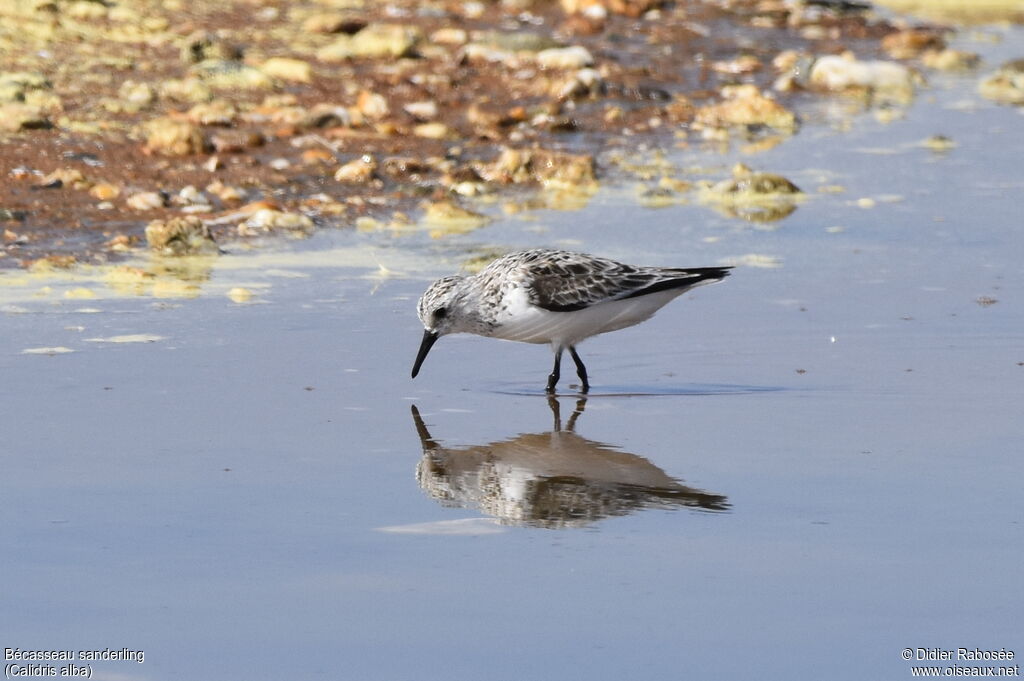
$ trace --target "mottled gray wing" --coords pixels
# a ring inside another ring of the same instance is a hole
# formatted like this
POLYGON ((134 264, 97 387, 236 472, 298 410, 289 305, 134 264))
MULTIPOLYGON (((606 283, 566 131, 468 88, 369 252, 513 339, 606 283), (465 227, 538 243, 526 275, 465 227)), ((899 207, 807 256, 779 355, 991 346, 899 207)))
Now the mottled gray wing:
POLYGON ((634 297, 669 289, 688 288, 710 279, 716 280, 728 276, 728 267, 681 269, 636 267, 601 258, 571 253, 555 253, 547 252, 532 262, 522 262, 529 269, 528 288, 531 303, 547 310, 565 312, 583 309, 604 301, 634 297))

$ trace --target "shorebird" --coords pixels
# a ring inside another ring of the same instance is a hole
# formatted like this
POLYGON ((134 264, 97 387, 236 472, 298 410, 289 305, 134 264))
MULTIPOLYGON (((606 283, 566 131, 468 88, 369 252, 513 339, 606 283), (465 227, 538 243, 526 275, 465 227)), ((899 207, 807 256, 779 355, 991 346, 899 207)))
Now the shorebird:
POLYGON ((507 340, 550 345, 555 354, 554 367, 547 380, 546 392, 553 393, 560 376, 560 363, 564 351, 568 350, 576 366, 581 392, 589 392, 588 372, 575 347, 589 337, 635 325, 648 319, 668 302, 696 286, 716 282, 728 276, 730 267, 673 268, 634 266, 590 255, 558 250, 534 249, 509 254, 495 259, 476 275, 445 277, 434 282, 419 299, 417 313, 425 329, 412 371, 412 378, 416 377, 430 349, 441 336, 454 333, 468 333, 507 340))

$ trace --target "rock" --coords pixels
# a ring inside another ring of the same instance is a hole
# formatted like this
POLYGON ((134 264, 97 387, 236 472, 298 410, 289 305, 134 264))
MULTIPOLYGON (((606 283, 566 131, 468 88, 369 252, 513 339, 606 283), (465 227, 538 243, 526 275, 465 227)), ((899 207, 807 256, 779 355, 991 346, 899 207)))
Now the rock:
POLYGON ((131 209, 142 211, 153 210, 164 207, 166 203, 166 197, 160 192, 150 191, 152 192, 139 192, 127 198, 126 203, 131 209))
POLYGON ((501 52, 512 53, 539 53, 546 50, 564 47, 561 43, 547 35, 539 32, 523 31, 510 32, 504 31, 484 31, 474 35, 473 44, 501 52))
POLYGON ((927 67, 943 71, 966 71, 976 68, 981 60, 977 53, 947 48, 940 50, 927 50, 921 56, 922 63, 927 67))
POLYGON ((168 156, 184 156, 202 153, 207 147, 206 141, 202 132, 198 127, 186 121, 166 117, 156 119, 149 122, 144 126, 147 133, 147 139, 145 147, 147 151, 168 156))
POLYGON ((452 130, 446 124, 439 122, 430 122, 414 126, 413 131, 414 135, 422 138, 439 140, 452 138, 455 136, 452 130))
POLYGON ((609 13, 620 14, 634 18, 638 17, 660 5, 659 0, 559 0, 563 10, 568 14, 579 13, 596 16, 609 13))
POLYGON ((314 106, 303 114, 298 123, 302 128, 348 127, 353 124, 353 115, 346 107, 340 105, 321 103, 314 106))
POLYGON ((238 113, 234 104, 224 99, 215 99, 208 102, 196 104, 185 114, 188 121, 197 125, 208 126, 230 126, 234 124, 238 113))
POLYGON ((48 129, 54 126, 45 114, 37 107, 19 103, 11 103, 0 105, 0 130, 15 132, 26 130, 48 129))
POLYGON ((102 201, 106 201, 114 199, 119 196, 121 191, 119 187, 115 185, 106 183, 100 183, 91 187, 89 194, 95 198, 102 201))
POLYGON ((427 100, 408 103, 402 109, 415 118, 420 121, 428 121, 437 117, 439 112, 437 102, 433 100, 427 100))
POLYGON ((242 303, 249 302, 253 296, 253 292, 249 289, 242 287, 233 287, 226 294, 229 299, 236 303, 242 303))
POLYGON ((680 94, 676 94, 672 100, 662 108, 662 113, 670 122, 677 123, 688 123, 692 121, 696 114, 696 108, 688 98, 680 94))
POLYGON ((183 79, 171 79, 163 81, 159 87, 159 95, 166 99, 180 102, 195 103, 208 102, 214 98, 213 90, 197 77, 193 76, 183 79))
POLYGON ((205 190, 215 196, 223 202, 228 203, 238 203, 246 199, 246 193, 241 189, 237 187, 225 184, 219 181, 215 181, 206 186, 205 190))
POLYGON ((934 152, 940 153, 947 152, 957 147, 956 141, 944 135, 935 135, 925 139, 920 145, 934 152))
POLYGON ((196 216, 185 216, 162 220, 155 220, 149 223, 145 230, 146 239, 150 249, 165 255, 178 256, 200 254, 218 254, 219 249, 206 224, 196 216))
POLYGON ((262 146, 266 141, 264 135, 257 131, 233 130, 223 130, 212 135, 210 141, 213 148, 217 153, 237 153, 248 149, 262 146))
POLYGON ((798 187, 785 177, 771 173, 755 172, 744 165, 740 164, 733 169, 733 178, 719 182, 711 187, 712 192, 719 195, 738 195, 755 196, 794 195, 803 193, 798 187))
POLYGON ((336 159, 335 155, 328 149, 320 148, 311 148, 303 151, 300 157, 303 163, 308 164, 328 164, 333 163, 336 159))
POLYGON ((451 201, 445 200, 429 203, 424 206, 424 223, 430 227, 430 237, 437 238, 448 235, 465 233, 480 228, 490 220, 487 216, 468 210, 451 201))
POLYGON ((371 156, 366 155, 342 165, 335 173, 334 178, 338 182, 358 184, 370 182, 374 178, 378 166, 377 161, 371 156))
POLYGON ((741 163, 733 169, 733 177, 702 188, 699 194, 699 200, 713 205, 726 215, 754 222, 773 222, 794 213, 799 202, 805 198, 804 193, 794 184, 785 177, 776 174, 753 171, 741 163))
POLYGON ((428 37, 432 43, 443 45, 464 45, 468 40, 468 35, 466 31, 460 28, 447 27, 436 30, 428 37))
POLYGON ((372 119, 379 119, 389 115, 390 109, 387 100, 383 95, 366 90, 362 90, 357 97, 356 108, 364 117, 372 119))
POLYGON ((227 41, 212 33, 203 31, 198 31, 189 35, 183 40, 180 51, 182 61, 189 64, 198 63, 207 60, 236 60, 241 58, 242 54, 240 48, 227 42, 227 41))
POLYGON ((16 71, 18 72, 0 72, 0 102, 24 102, 26 98, 26 93, 36 90, 48 90, 52 87, 49 81, 40 73, 16 71))
POLYGON ((412 56, 418 43, 422 38, 422 31, 417 27, 412 25, 372 23, 368 25, 353 36, 342 35, 333 43, 317 51, 317 58, 326 62, 342 61, 354 58, 398 58, 412 56))
POLYGON ((238 226, 238 233, 242 236, 251 236, 261 233, 280 230, 286 230, 306 232, 312 231, 315 225, 310 217, 302 214, 276 210, 268 208, 263 208, 256 211, 246 220, 238 226))
POLYGON ((759 71, 763 68, 763 64, 757 57, 750 55, 743 55, 730 60, 712 62, 711 69, 717 73, 729 75, 742 75, 754 73, 759 71))
POLYGON ((274 57, 267 60, 259 67, 265 74, 273 78, 291 82, 308 83, 312 81, 312 66, 308 62, 298 59, 279 57, 274 57))
POLYGON ((302 25, 304 32, 309 33, 331 34, 338 33, 354 34, 366 26, 366 21, 356 15, 338 12, 315 14, 307 18, 302 25))
POLYGON ((209 208, 210 199, 193 185, 188 185, 180 190, 177 194, 171 197, 171 201, 172 205, 185 207, 198 206, 209 208))
POLYGON ((582 46, 569 46, 571 47, 545 49, 537 53, 535 58, 537 63, 541 68, 550 69, 581 69, 592 65, 594 60, 590 52, 582 46))
POLYGON ((519 149, 505 148, 495 162, 477 168, 480 177, 490 182, 508 183, 539 182, 543 184, 554 183, 572 185, 587 185, 595 183, 594 164, 592 155, 581 155, 537 149, 519 149))
POLYGON ((809 87, 834 92, 839 92, 855 88, 876 91, 901 92, 912 93, 916 83, 922 80, 910 68, 898 63, 878 60, 862 61, 848 53, 844 55, 830 55, 821 57, 814 61, 811 67, 809 77, 809 87))
POLYGON ((552 96, 559 100, 575 99, 589 96, 598 92, 603 80, 599 72, 591 68, 584 68, 571 75, 567 79, 553 83, 549 91, 552 96))
POLYGON ((882 47, 891 58, 898 59, 913 59, 926 49, 939 50, 945 48, 945 41, 940 31, 916 28, 894 32, 884 37, 881 42, 882 47))
POLYGON ((92 187, 93 183, 84 177, 81 171, 75 168, 61 168, 52 172, 43 178, 38 186, 58 188, 63 187, 78 190, 85 190, 92 187))
POLYGON ((259 69, 248 66, 238 61, 222 59, 208 59, 194 65, 191 70, 197 76, 208 86, 216 90, 264 90, 273 88, 273 81, 271 77, 259 69))
POLYGON ((1024 104, 1024 59, 1018 59, 1003 64, 997 71, 980 82, 978 88, 981 95, 998 103, 1018 105, 1024 104))
POLYGON ((695 113, 695 125, 700 128, 726 128, 738 126, 754 126, 761 125, 784 131, 792 131, 796 126, 796 116, 790 111, 776 101, 764 95, 753 85, 725 86, 721 92, 726 101, 698 108, 695 113))

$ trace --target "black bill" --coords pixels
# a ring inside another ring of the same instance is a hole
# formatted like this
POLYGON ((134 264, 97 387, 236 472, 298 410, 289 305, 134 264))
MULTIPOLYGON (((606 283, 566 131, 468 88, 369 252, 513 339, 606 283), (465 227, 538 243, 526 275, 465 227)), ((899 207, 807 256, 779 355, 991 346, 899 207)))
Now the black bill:
POLYGON ((433 345, 439 338, 439 334, 425 330, 420 347, 415 360, 411 375, 414 379, 418 374, 419 370, 429 351, 433 345))

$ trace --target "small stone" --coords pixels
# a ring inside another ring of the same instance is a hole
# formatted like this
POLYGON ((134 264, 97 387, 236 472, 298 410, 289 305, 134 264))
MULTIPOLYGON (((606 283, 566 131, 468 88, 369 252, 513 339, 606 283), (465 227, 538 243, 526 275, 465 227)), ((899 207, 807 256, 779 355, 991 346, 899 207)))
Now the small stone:
POLYGON ((763 68, 763 64, 757 57, 750 55, 745 55, 729 60, 712 62, 711 66, 712 70, 718 73, 729 75, 742 75, 754 73, 759 71, 763 68))
POLYGON ((981 95, 998 103, 1019 105, 1024 103, 1024 59, 1018 59, 1004 64, 993 74, 982 81, 978 87, 981 95))
POLYGON ((69 188, 77 190, 83 190, 91 188, 93 183, 84 177, 81 171, 75 168, 61 168, 52 172, 43 178, 38 186, 58 188, 60 187, 69 188))
POLYGON ((396 24, 370 24, 352 36, 342 35, 332 44, 320 49, 316 57, 322 61, 342 61, 354 58, 398 58, 411 56, 417 44, 422 38, 422 31, 417 26, 396 24))
POLYGON ((339 182, 357 184, 366 183, 370 181, 374 178, 378 165, 376 160, 372 156, 366 155, 362 157, 349 162, 343 165, 335 172, 334 179, 339 182))
POLYGON ((308 232, 313 230, 315 226, 311 218, 302 214, 276 210, 268 208, 263 208, 255 212, 244 222, 238 226, 238 231, 241 236, 251 236, 256 234, 279 230, 290 230, 308 232))
POLYGON ((927 50, 921 56, 922 63, 929 68, 944 71, 967 71, 975 68, 980 64, 981 58, 977 53, 947 48, 940 50, 927 50))
POLYGON ((211 101, 196 104, 186 113, 186 117, 192 124, 207 126, 229 126, 233 125, 238 114, 237 110, 234 104, 224 99, 216 99, 211 101))
POLYGON ((52 124, 46 115, 37 107, 19 103, 12 103, 0 105, 0 130, 15 132, 26 130, 48 129, 52 127, 52 124))
POLYGON ((432 43, 444 45, 464 45, 468 40, 468 35, 466 31, 458 28, 447 27, 436 30, 432 33, 429 38, 432 43))
POLYGON ((550 69, 579 69, 590 66, 595 62, 589 50, 581 46, 569 46, 571 47, 545 49, 536 54, 536 62, 541 68, 550 69))
POLYGON ((274 57, 265 61, 260 67, 264 73, 274 78, 291 82, 307 83, 311 82, 313 73, 311 64, 299 59, 279 57, 274 57))
POLYGON ((303 23, 303 31, 309 33, 316 33, 325 34, 340 33, 353 34, 366 27, 366 20, 351 14, 332 12, 315 14, 307 18, 303 23))
POLYGON ((253 292, 247 288, 241 287, 233 287, 226 294, 229 299, 236 303, 242 303, 249 302, 253 297, 253 292))
POLYGON ((162 193, 154 191, 137 193, 131 196, 126 200, 126 204, 132 209, 140 211, 154 210, 165 206, 166 198, 162 193))
POLYGON ((218 254, 219 249, 206 224, 196 216, 173 217, 167 220, 154 220, 144 229, 149 248, 165 255, 176 256, 198 254, 218 254))
POLYGON ((129 105, 130 109, 137 111, 150 106, 156 101, 157 95, 155 91, 151 85, 147 83, 141 83, 133 81, 126 81, 118 88, 118 97, 124 102, 129 105))
POLYGON ((89 191, 90 195, 102 201, 106 201, 117 198, 120 194, 121 191, 119 187, 115 185, 106 183, 101 183, 93 186, 89 191))
POLYGON ((225 130, 212 135, 210 141, 213 148, 217 153, 236 153, 241 152, 247 149, 262 146, 265 142, 264 136, 259 131, 229 130, 225 130))
POLYGON ((545 184, 576 186, 595 184, 594 161, 592 155, 581 155, 538 149, 519 149, 505 148, 494 163, 478 166, 477 171, 482 178, 491 182, 510 183, 537 182, 545 184))
POLYGON ((197 103, 208 102, 214 98, 213 90, 197 77, 192 76, 184 79, 171 79, 163 81, 159 86, 159 96, 174 101, 189 103, 197 103))
POLYGON ((451 201, 446 200, 427 204, 424 208, 424 222, 431 227, 430 234, 431 238, 438 238, 445 235, 458 234, 469 232, 485 225, 490 219, 486 216, 466 209, 451 201))
POLYGON ((192 185, 188 185, 180 190, 176 195, 171 198, 171 204, 178 206, 208 206, 210 200, 202 192, 192 185))
POLYGON ((214 34, 206 31, 197 31, 184 39, 180 51, 182 61, 192 64, 212 59, 227 60, 241 59, 242 54, 239 48, 214 34))
POLYGON ((387 116, 390 110, 387 100, 382 95, 366 90, 362 90, 357 97, 356 109, 366 117, 372 119, 379 119, 387 116))
POLYGON ((226 185, 219 181, 215 181, 206 186, 205 190, 219 199, 223 202, 228 203, 237 203, 243 201, 246 197, 245 192, 241 189, 237 187, 226 185))
POLYGON ((895 32, 885 36, 880 43, 882 47, 893 59, 910 59, 917 56, 926 49, 944 49, 945 41, 940 32, 934 30, 915 28, 895 32))
POLYGON ((191 70, 196 75, 208 86, 216 90, 264 90, 273 88, 273 79, 261 70, 233 60, 213 59, 208 59, 193 66, 191 70))
POLYGON ((796 125, 796 116, 782 105, 761 93, 756 86, 750 85, 728 86, 721 90, 725 101, 697 109, 695 116, 695 125, 701 128, 727 128, 737 126, 746 126, 761 125, 785 131, 793 130, 796 125))
POLYGON ((403 105, 403 110, 410 114, 419 121, 429 121, 438 117, 439 109, 436 101, 430 100, 413 102, 403 105))
POLYGON ((302 163, 311 164, 328 164, 333 162, 337 159, 331 151, 321 148, 313 148, 304 150, 301 155, 302 163))
POLYGON ((876 91, 901 92, 912 93, 915 85, 920 79, 911 69, 895 62, 876 60, 858 60, 850 53, 842 55, 827 55, 815 60, 810 71, 809 81, 811 86, 834 92, 839 92, 853 88, 858 88, 876 91))
POLYGON ((946 152, 952 150, 957 146, 955 141, 948 137, 943 135, 935 135, 926 139, 922 142, 922 146, 934 152, 946 152))
POLYGON ((416 125, 413 129, 413 134, 418 137, 437 140, 448 139, 454 136, 450 128, 445 124, 438 122, 432 122, 416 125))
POLYGON ((148 134, 146 145, 147 151, 169 156, 184 156, 201 153, 205 150, 207 145, 201 130, 189 122, 165 117, 153 120, 145 125, 148 134))

